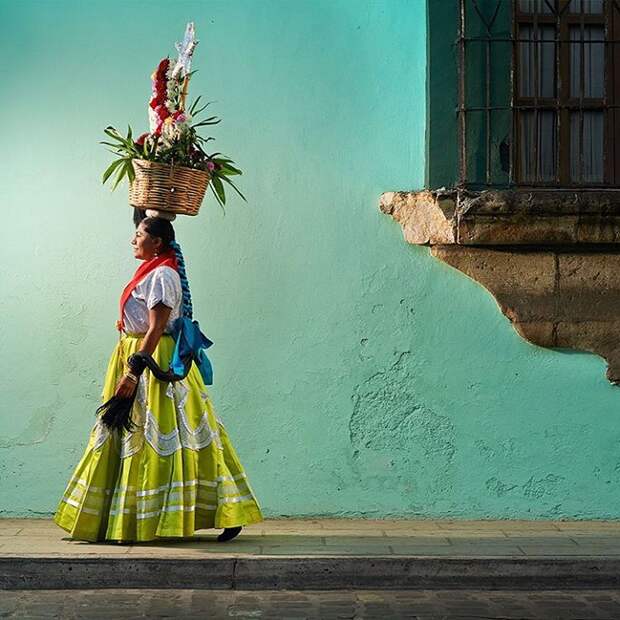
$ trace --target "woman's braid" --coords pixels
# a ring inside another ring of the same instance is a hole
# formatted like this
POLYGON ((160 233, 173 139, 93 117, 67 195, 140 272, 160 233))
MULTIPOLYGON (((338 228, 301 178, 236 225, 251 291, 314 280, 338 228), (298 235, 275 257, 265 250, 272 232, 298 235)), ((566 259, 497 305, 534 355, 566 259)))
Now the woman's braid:
POLYGON ((182 316, 191 319, 193 318, 193 310, 189 285, 185 269, 185 264, 183 255, 179 244, 174 240, 170 242, 170 246, 174 251, 177 259, 178 271, 181 280, 182 292, 182 316))

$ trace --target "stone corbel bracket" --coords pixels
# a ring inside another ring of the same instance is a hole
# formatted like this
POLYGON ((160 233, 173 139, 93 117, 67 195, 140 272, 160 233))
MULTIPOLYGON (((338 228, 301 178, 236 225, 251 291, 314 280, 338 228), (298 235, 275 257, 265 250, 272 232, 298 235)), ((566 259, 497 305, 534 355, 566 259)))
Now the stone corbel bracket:
POLYGON ((540 347, 581 349, 602 356, 608 363, 607 378, 614 383, 620 382, 620 191, 609 190, 573 191, 567 190, 491 191, 442 190, 437 191, 389 192, 382 195, 379 208, 400 223, 405 239, 410 243, 430 246, 433 255, 481 284, 489 290, 521 336, 540 347))

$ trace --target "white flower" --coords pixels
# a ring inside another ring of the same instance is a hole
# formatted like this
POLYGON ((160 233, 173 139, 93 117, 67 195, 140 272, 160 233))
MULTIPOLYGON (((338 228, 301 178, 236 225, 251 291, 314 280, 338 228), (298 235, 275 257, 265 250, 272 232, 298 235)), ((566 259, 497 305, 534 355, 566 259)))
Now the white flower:
POLYGON ((158 120, 157 114, 155 112, 149 105, 148 108, 148 113, 149 123, 150 133, 154 133, 157 126, 158 120))
POLYGON ((174 69, 178 61, 174 60, 170 60, 167 72, 166 73, 167 80, 170 81, 170 80, 174 73, 174 69))

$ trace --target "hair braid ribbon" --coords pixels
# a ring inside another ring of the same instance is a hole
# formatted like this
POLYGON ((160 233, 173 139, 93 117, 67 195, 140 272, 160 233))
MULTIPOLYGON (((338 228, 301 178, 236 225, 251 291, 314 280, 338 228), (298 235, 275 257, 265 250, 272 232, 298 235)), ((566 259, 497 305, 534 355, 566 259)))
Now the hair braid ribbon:
POLYGON ((174 240, 170 242, 170 246, 174 251, 176 256, 179 276, 180 276, 182 292, 182 316, 192 319, 193 315, 193 309, 190 290, 185 268, 184 258, 179 244, 174 240))

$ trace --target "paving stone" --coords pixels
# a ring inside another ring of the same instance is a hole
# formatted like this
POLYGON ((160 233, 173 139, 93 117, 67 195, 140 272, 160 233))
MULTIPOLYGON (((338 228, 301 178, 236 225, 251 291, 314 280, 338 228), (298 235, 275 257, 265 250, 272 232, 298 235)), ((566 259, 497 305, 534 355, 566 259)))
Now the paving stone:
POLYGON ((335 545, 326 546, 305 546, 292 544, 284 546, 267 544, 262 546, 262 553, 265 555, 300 555, 347 556, 362 556, 393 555, 389 545, 374 545, 355 548, 356 547, 335 545))
POLYGON ((94 543, 72 540, 68 534, 49 519, 0 519, 0 559, 25 558, 107 558, 150 559, 171 558, 221 559, 283 557, 388 557, 401 563, 408 556, 412 558, 476 558, 547 558, 551 559, 588 558, 613 560, 620 557, 620 521, 590 521, 568 522, 557 521, 455 520, 272 519, 245 528, 239 537, 225 544, 217 543, 215 538, 219 530, 200 530, 192 537, 185 540, 167 539, 138 544, 94 543))
MULTIPOLYGON (((261 546, 257 545, 236 545, 234 550, 227 548, 221 548, 225 545, 216 543, 210 546, 179 548, 181 547, 169 548, 164 551, 165 557, 195 557, 200 553, 202 557, 211 556, 229 556, 233 557, 240 556, 255 556, 263 554, 261 546)), ((162 549, 157 547, 147 548, 129 547, 127 551, 129 557, 152 557, 157 558, 162 556, 162 549)))
POLYGON ((518 545, 525 555, 533 557, 577 557, 620 556, 620 548, 611 548, 607 546, 588 546, 584 545, 580 546, 566 545, 518 545))

